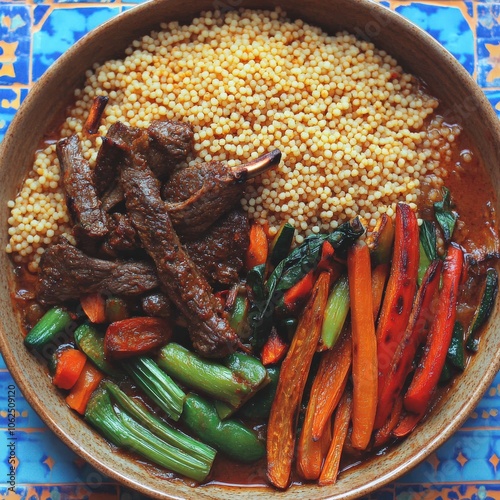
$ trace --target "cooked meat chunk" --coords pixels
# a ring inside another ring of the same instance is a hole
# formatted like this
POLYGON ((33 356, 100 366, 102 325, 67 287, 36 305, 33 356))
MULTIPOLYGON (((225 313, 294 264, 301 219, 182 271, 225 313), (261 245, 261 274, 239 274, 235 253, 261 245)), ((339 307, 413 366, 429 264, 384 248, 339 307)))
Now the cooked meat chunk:
POLYGON ((109 222, 110 232, 104 244, 106 254, 113 255, 117 252, 131 252, 141 247, 135 228, 132 224, 127 214, 117 213, 112 213, 109 218, 109 222))
POLYGON ((139 152, 144 146, 140 144, 133 144, 132 148, 128 148, 129 161, 122 166, 120 179, 124 191, 127 210, 145 249, 154 261, 164 290, 170 299, 189 322, 188 329, 193 346, 198 352, 207 357, 223 357, 235 351, 239 344, 239 339, 224 315, 208 283, 182 246, 173 226, 160 195, 160 184, 147 165, 145 158, 139 152))
MULTIPOLYGON (((144 131, 133 127, 129 127, 121 122, 117 122, 110 126, 98 152, 96 163, 93 173, 94 182, 99 195, 103 196, 107 191, 112 190, 117 183, 117 166, 123 159, 123 152, 112 144, 116 141, 121 141, 126 144, 130 144, 140 134, 144 131)), ((123 193, 121 193, 121 199, 123 199, 123 193)))
POLYGON ((160 292, 150 294, 142 298, 141 303, 142 308, 145 314, 149 316, 166 318, 170 318, 172 314, 172 305, 169 299, 162 293, 158 293, 160 292))
POLYGON ((40 263, 40 267, 37 294, 39 300, 47 304, 55 304, 80 297, 85 294, 97 292, 107 292, 113 295, 122 296, 136 296, 159 287, 159 282, 154 265, 146 262, 118 261, 108 261, 89 257, 80 250, 66 242, 49 247, 43 255, 40 263))
POLYGON ((108 232, 106 220, 106 215, 103 210, 93 182, 92 171, 89 164, 82 155, 80 142, 77 136, 73 136, 60 140, 57 145, 57 152, 63 174, 63 181, 68 207, 74 218, 78 230, 83 232, 85 236, 96 239, 104 237, 108 232))
POLYGON ((185 247, 190 257, 209 281, 225 284, 232 284, 239 280, 239 272, 243 266, 245 253, 249 244, 249 225, 247 215, 240 209, 234 209, 212 225, 201 237, 186 243, 185 247))
POLYGON ((149 167, 159 180, 165 180, 189 155, 192 152, 194 132, 192 126, 188 123, 169 120, 153 120, 147 130, 150 139, 147 154, 147 161, 149 167))
POLYGON ((218 161, 213 161, 199 165, 193 165, 174 173, 163 189, 163 195, 166 201, 168 213, 177 232, 184 237, 191 239, 201 234, 221 216, 233 208, 240 200, 244 192, 245 171, 237 171, 218 161))

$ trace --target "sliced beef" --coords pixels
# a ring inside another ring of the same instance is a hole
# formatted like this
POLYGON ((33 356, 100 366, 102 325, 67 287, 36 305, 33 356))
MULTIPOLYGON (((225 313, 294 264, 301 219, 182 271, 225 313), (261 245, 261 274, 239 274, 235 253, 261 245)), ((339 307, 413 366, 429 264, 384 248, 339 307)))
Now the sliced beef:
POLYGON ((194 133, 192 126, 188 123, 170 120, 153 120, 147 130, 149 138, 149 145, 147 153, 147 159, 148 165, 158 179, 163 180, 169 177, 176 168, 192 153, 194 133))
POLYGON ((224 284, 232 284, 239 281, 239 273, 243 266, 245 254, 249 244, 249 225, 247 215, 240 209, 234 209, 215 223, 200 237, 184 244, 188 254, 204 275, 211 281, 224 284))
MULTIPOLYGON (((113 145, 119 140, 125 144, 131 144, 139 135, 143 133, 143 130, 133 127, 129 127, 121 122, 117 122, 109 127, 108 132, 102 141, 97 157, 93 175, 95 185, 98 193, 101 197, 105 196, 108 191, 113 191, 117 184, 118 174, 118 166, 123 160, 123 151, 113 145)), ((113 199, 123 200, 123 192, 121 192, 117 199, 116 192, 113 199)))
POLYGON ((223 215, 233 208, 239 201, 243 194, 246 175, 244 170, 233 170, 221 161, 212 161, 198 165, 193 165, 174 173, 163 189, 163 196, 165 200, 168 213, 177 232, 185 238, 190 239, 194 238, 201 234, 223 215))
POLYGON ((118 261, 110 261, 93 258, 86 255, 82 251, 68 243, 61 243, 49 247, 43 255, 40 264, 37 296, 40 301, 47 304, 55 304, 78 298, 85 294, 101 292, 119 296, 136 296, 159 287, 159 282, 154 265, 146 262, 118 261))
POLYGON ((83 157, 78 136, 74 135, 58 141, 57 152, 63 175, 63 181, 68 208, 73 216, 77 231, 81 231, 84 236, 95 239, 102 238, 108 233, 106 215, 101 206, 101 202, 97 194, 93 179, 92 170, 87 160, 83 157))
POLYGON ((172 314, 172 305, 170 301, 167 296, 162 293, 158 292, 156 293, 152 293, 146 296, 141 299, 141 305, 143 310, 146 315, 155 317, 170 318, 172 314))
POLYGON ((109 220, 108 224, 110 228, 109 234, 103 245, 105 253, 110 256, 114 256, 120 253, 131 253, 141 247, 141 244, 134 226, 131 222, 128 214, 114 213, 109 216, 109 220))
POLYGON ((240 343, 236 334, 229 324, 227 318, 220 310, 220 306, 214 295, 210 286, 184 249, 175 231, 160 194, 160 184, 147 165, 145 158, 138 152, 143 150, 144 144, 133 144, 133 148, 128 148, 129 161, 122 166, 120 179, 124 191, 127 210, 138 233, 144 247, 154 261, 164 290, 170 299, 189 322, 188 329, 193 346, 200 354, 209 357, 222 357, 234 352, 240 343))

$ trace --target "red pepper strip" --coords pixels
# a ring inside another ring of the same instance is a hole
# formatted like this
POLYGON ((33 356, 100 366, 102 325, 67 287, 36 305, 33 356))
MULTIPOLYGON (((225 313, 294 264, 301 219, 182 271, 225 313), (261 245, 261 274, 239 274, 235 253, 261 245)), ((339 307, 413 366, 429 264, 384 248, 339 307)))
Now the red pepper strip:
POLYGON ((122 359, 128 357, 144 354, 158 347, 165 345, 170 339, 172 335, 172 328, 169 322, 162 318, 156 317, 134 317, 111 323, 108 327, 105 334, 104 345, 106 355, 114 359, 122 359))
POLYGON ((418 348, 425 339, 425 335, 434 316, 433 300, 438 289, 442 265, 441 261, 434 261, 429 266, 425 274, 415 300, 408 326, 395 352, 387 375, 385 384, 381 390, 374 427, 378 429, 384 425, 390 414, 396 400, 403 389, 404 383, 410 371, 418 348))
POLYGON ((400 421, 403 408, 403 397, 401 393, 400 396, 396 398, 396 400, 392 409, 389 417, 386 421, 383 426, 376 431, 374 437, 374 447, 378 448, 386 444, 390 438, 393 432, 397 425, 400 421))
POLYGON ((261 265, 266 263, 268 257, 269 245, 266 232, 263 226, 255 222, 250 228, 249 239, 249 245, 246 254, 246 267, 248 271, 257 265, 261 265))
POLYGON ((267 432, 267 476, 270 482, 278 488, 284 489, 289 485, 295 446, 295 439, 297 416, 310 368, 321 332, 322 323, 328 297, 328 273, 322 273, 318 279, 299 322, 289 350, 282 364, 276 393, 270 413, 267 432))
POLYGON ((324 241, 322 248, 320 260, 317 267, 317 272, 326 271, 330 271, 331 265, 331 261, 335 252, 335 250, 329 241, 324 241))
POLYGON ((428 409, 431 398, 437 385, 446 360, 447 352, 451 341, 456 315, 456 309, 459 286, 463 268, 464 258, 463 252, 458 246, 450 245, 443 267, 443 283, 439 299, 438 309, 429 334, 423 356, 404 398, 404 406, 411 413, 422 414, 428 409))
POLYGON ((285 292, 283 298, 284 306, 288 312, 295 311, 308 297, 313 287, 316 280, 315 277, 315 271, 313 270, 307 273, 302 279, 285 292))
POLYGON ((382 306, 377 332, 377 350, 379 377, 379 394, 384 386, 394 354, 407 327, 416 291, 419 262, 419 231, 418 224, 415 214, 407 204, 398 203, 396 210, 394 249, 390 274, 382 306))
POLYGON ((261 361, 264 366, 268 366, 280 362, 285 356, 289 346, 282 338, 277 331, 273 328, 267 340, 262 349, 261 354, 261 361))

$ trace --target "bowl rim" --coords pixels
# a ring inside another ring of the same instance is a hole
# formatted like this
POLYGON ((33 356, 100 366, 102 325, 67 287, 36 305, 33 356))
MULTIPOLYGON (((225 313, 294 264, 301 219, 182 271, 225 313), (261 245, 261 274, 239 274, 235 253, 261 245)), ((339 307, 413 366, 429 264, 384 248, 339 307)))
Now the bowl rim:
MULTIPOLYGON (((0 324, 0 350, 10 373, 28 402, 46 424, 69 448, 107 476, 139 492, 159 498, 190 498, 173 496, 168 493, 161 492, 128 477, 105 462, 96 458, 70 434, 61 431, 58 423, 50 415, 50 410, 30 389, 29 380, 15 364, 15 358, 8 339, 9 335, 0 324)), ((453 420, 443 423, 433 438, 407 461, 399 467, 385 473, 368 484, 338 496, 334 490, 323 489, 334 494, 327 497, 321 495, 314 498, 350 499, 370 493, 396 479, 417 465, 442 444, 463 424, 491 383, 500 367, 500 353, 497 353, 494 364, 488 365, 483 372, 483 377, 478 381, 474 391, 453 420)), ((122 12, 98 26, 82 37, 53 63, 44 74, 32 87, 13 119, 0 146, 0 159, 9 147, 24 116, 33 107, 40 89, 74 58, 87 43, 90 38, 105 32, 109 27, 122 22, 122 18, 131 18, 141 12, 153 8, 157 0, 150 0, 122 12)), ((461 64, 441 45, 429 34, 397 13, 371 0, 350 0, 363 8, 369 8, 382 18, 388 18, 406 31, 413 30, 421 40, 435 51, 445 53, 453 72, 461 77, 463 83, 473 94, 488 123, 493 129, 493 134, 500 146, 500 122, 484 93, 461 64)), ((202 499, 212 486, 197 488, 196 497, 202 499)), ((223 486, 224 490, 230 491, 235 489, 229 486, 223 486)), ((151 30, 144 28, 143 35, 151 30)), ((267 495, 272 490, 266 489, 267 495)), ((279 493, 286 497, 287 493, 279 493)), ((273 3, 269 8, 275 7, 273 3)))

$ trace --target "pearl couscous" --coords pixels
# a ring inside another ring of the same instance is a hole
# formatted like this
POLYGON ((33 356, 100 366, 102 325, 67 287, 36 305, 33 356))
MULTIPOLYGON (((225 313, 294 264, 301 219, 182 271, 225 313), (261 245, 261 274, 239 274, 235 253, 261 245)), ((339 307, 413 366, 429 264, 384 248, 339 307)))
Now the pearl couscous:
MULTIPOLYGON (((451 158, 451 146, 460 132, 459 126, 450 127, 433 114, 439 102, 426 93, 412 75, 406 74, 390 55, 348 33, 329 34, 300 20, 290 21, 282 10, 269 11, 205 12, 188 25, 171 22, 130 45, 122 60, 110 60, 88 71, 85 86, 75 92, 76 100, 61 130, 62 137, 77 133, 83 141, 83 155, 94 165, 101 138, 86 138, 81 131, 94 98, 101 95, 110 97, 99 131, 102 136, 118 120, 135 127, 147 127, 152 120, 165 118, 188 121, 194 126, 195 154, 191 161, 226 160, 231 166, 254 158, 271 149, 280 148, 284 159, 280 168, 266 173, 249 184, 241 203, 251 219, 268 223, 272 235, 285 220, 296 226, 298 244, 309 234, 328 231, 357 214, 372 226, 382 213, 393 216, 397 201, 404 201, 415 209, 424 182, 439 187, 446 172, 441 165, 451 158)), ((17 262, 28 262, 29 270, 36 271, 43 249, 61 234, 71 239, 70 222, 61 187, 59 166, 54 144, 36 154, 34 165, 17 198, 8 203, 11 211, 8 250, 17 262)))

